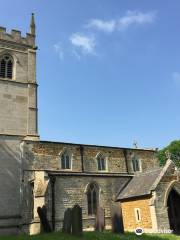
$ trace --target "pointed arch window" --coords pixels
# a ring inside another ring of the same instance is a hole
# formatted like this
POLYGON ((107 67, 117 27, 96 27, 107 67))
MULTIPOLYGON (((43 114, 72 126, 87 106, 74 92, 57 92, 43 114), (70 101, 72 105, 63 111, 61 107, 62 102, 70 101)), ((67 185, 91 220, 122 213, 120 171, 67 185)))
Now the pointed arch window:
POLYGON ((5 78, 12 79, 13 73, 13 61, 12 57, 8 55, 5 55, 1 57, 0 60, 0 76, 1 78, 5 78))
POLYGON ((61 156, 61 169, 71 169, 71 159, 70 155, 66 152, 64 152, 61 156))
POLYGON ((105 157, 101 154, 100 153, 97 157, 97 162, 98 170, 101 171, 105 171, 106 169, 106 161, 105 157))
POLYGON ((96 214, 98 205, 99 205, 99 190, 98 185, 94 183, 90 183, 88 187, 87 193, 87 197, 88 211, 88 215, 92 215, 96 214))

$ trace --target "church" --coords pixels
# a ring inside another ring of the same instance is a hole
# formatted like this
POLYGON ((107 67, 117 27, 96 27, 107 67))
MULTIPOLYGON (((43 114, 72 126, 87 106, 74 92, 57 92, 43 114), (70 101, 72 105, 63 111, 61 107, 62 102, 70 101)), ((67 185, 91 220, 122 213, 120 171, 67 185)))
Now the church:
POLYGON ((13 30, 8 34, 5 27, 0 27, 0 167, 0 190, 1 194, 0 203, 0 234, 38 234, 41 230, 41 222, 36 208, 45 206, 47 210, 47 218, 53 230, 58 231, 62 230, 64 214, 65 210, 77 204, 82 207, 83 231, 93 231, 97 209, 100 205, 105 211, 105 229, 112 229, 111 210, 114 205, 122 212, 124 229, 132 232, 136 227, 141 227, 147 232, 156 232, 160 229, 170 229, 174 231, 180 231, 180 183, 179 172, 173 162, 169 159, 164 167, 159 167, 155 149, 128 148, 45 141, 41 141, 38 132, 38 117, 36 67, 36 54, 37 48, 35 40, 36 34, 34 15, 32 14, 29 32, 25 37, 21 36, 21 31, 13 30))

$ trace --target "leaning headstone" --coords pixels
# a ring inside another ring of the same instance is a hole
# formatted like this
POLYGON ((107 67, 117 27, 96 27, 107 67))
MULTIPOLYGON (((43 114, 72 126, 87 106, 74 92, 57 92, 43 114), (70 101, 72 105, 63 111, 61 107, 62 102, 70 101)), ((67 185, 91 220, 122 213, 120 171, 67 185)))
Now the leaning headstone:
POLYGON ((68 209, 66 209, 64 213, 63 228, 63 232, 66 233, 71 234, 72 230, 72 211, 69 207, 68 209))
POLYGON ((102 232, 104 230, 105 226, 105 212, 103 208, 102 207, 98 207, 96 214, 96 220, 95 227, 96 231, 102 232))
POLYGON ((112 228, 112 232, 115 233, 124 233, 124 228, 123 223, 122 212, 121 207, 119 203, 113 203, 111 207, 111 212, 112 228))
POLYGON ((43 206, 42 208, 40 207, 37 208, 37 211, 42 225, 44 232, 48 233, 53 231, 52 230, 46 215, 46 208, 43 206))
POLYGON ((79 205, 75 205, 72 209, 72 234, 77 236, 82 234, 82 209, 79 205))

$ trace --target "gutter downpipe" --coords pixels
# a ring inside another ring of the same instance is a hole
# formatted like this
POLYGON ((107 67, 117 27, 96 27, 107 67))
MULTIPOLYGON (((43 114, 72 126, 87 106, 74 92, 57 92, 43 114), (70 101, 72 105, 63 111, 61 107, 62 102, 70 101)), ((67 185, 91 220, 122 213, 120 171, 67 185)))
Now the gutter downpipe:
POLYGON ((126 168, 127 173, 129 174, 128 164, 127 151, 128 150, 124 149, 123 152, 125 160, 126 168))
POLYGON ((81 160, 82 172, 84 172, 84 148, 81 144, 80 146, 80 150, 81 160))
POLYGON ((52 213, 51 217, 52 221, 52 230, 55 231, 55 183, 56 179, 55 176, 51 176, 50 178, 51 188, 51 192, 52 196, 51 194, 52 202, 52 213))

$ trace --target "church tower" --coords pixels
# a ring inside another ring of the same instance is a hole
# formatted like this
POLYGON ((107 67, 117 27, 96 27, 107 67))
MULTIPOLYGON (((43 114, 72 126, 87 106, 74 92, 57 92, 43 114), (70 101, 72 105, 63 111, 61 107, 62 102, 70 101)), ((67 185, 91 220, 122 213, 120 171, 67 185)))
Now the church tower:
POLYGON ((30 33, 26 33, 26 37, 22 37, 20 31, 14 30, 11 31, 11 34, 7 33, 5 28, 0 27, 0 134, 11 135, 25 136, 31 138, 37 138, 38 134, 37 125, 37 94, 36 71, 36 51, 35 38, 36 30, 35 26, 34 15, 32 14, 30 26, 30 33))
POLYGON ((17 233, 19 230, 18 226, 21 224, 21 215, 22 193, 21 189, 23 170, 23 162, 21 154, 21 143, 23 139, 34 140, 38 140, 37 117, 37 93, 36 70, 36 52, 37 48, 35 43, 36 31, 34 16, 32 13, 29 33, 27 33, 25 37, 21 36, 21 32, 17 30, 12 30, 11 33, 7 33, 5 27, 0 27, 0 167, 0 190, 1 194, 0 201, 0 233, 17 233))

